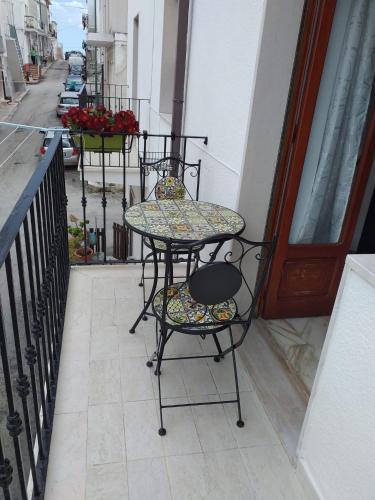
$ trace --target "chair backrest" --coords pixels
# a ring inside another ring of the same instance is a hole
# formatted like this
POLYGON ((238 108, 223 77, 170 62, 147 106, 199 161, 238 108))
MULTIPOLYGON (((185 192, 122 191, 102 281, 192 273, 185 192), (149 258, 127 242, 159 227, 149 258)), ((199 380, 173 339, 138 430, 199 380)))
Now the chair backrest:
POLYGON ((155 195, 156 199, 161 200, 185 199, 186 189, 181 180, 175 177, 170 176, 166 176, 158 181, 155 187, 155 195))
POLYGON ((198 200, 199 196, 201 160, 196 163, 189 163, 183 160, 178 156, 165 156, 155 153, 150 153, 145 157, 141 156, 139 161, 140 171, 141 201, 147 201, 156 195, 156 188, 158 184, 166 178, 170 176, 177 163, 177 167, 178 174, 175 178, 179 180, 185 190, 184 197, 194 200, 198 200))
POLYGON ((239 324, 243 326, 243 334, 240 340, 236 343, 236 347, 241 344, 253 318, 256 313, 260 295, 267 277, 274 249, 276 238, 271 241, 252 241, 239 236, 227 234, 225 235, 213 236, 193 243, 177 245, 173 244, 170 248, 170 252, 184 248, 186 252, 192 251, 196 245, 200 245, 206 249, 199 254, 200 265, 187 281, 192 298, 197 302, 206 305, 217 304, 235 298, 238 308, 238 316, 228 322, 228 326, 232 324, 239 324))

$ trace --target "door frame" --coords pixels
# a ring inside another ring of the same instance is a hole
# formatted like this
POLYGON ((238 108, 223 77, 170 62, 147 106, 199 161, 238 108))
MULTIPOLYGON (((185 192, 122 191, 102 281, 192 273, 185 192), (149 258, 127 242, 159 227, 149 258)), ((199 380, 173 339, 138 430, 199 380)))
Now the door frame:
POLYGON ((327 265, 335 265, 325 296, 316 295, 313 306, 303 295, 298 299, 298 314, 291 306, 289 317, 320 315, 330 314, 335 298, 346 256, 337 257, 340 241, 347 241, 353 238, 356 222, 375 151, 375 116, 374 111, 368 125, 366 140, 362 148, 353 182, 353 187, 349 200, 342 233, 338 244, 317 244, 311 245, 289 244, 289 235, 298 194, 299 187, 322 75, 336 6, 336 0, 306 0, 302 21, 290 94, 285 120, 276 174, 265 235, 268 240, 276 233, 278 238, 269 276, 261 301, 261 315, 266 319, 289 316, 284 312, 289 308, 281 308, 278 296, 281 280, 274 277, 280 278, 282 274, 282 267, 288 254, 288 259, 299 256, 303 250, 305 259, 314 259, 319 251, 327 258, 327 265))

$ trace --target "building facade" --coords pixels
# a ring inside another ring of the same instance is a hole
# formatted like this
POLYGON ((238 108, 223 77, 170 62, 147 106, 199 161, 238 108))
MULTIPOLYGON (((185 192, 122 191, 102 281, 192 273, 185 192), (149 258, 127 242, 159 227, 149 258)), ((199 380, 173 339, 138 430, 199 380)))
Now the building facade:
POLYGON ((15 98, 17 94, 25 89, 24 73, 28 73, 26 65, 35 63, 38 67, 54 59, 54 55, 57 45, 57 25, 51 18, 49 9, 51 0, 4 0, 0 5, 0 31, 1 35, 0 50, 2 81, 1 98, 11 99, 15 98))
POLYGON ((87 69, 88 73, 88 81, 97 83, 103 79, 103 84, 113 84, 126 86, 127 82, 127 1, 115 0, 103 1, 105 0, 88 0, 87 5, 88 13, 83 18, 84 29, 87 29, 86 46, 87 69))

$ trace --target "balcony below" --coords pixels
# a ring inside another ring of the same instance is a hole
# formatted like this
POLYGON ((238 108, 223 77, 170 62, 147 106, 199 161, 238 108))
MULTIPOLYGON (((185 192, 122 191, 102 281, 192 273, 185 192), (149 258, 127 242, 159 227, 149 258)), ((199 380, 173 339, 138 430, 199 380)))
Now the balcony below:
POLYGON ((113 33, 107 33, 89 32, 88 31, 86 40, 87 46, 96 47, 110 47, 114 42, 114 37, 113 33))
MULTIPOLYGON (((281 444, 257 396, 252 379, 241 364, 239 376, 245 428, 236 428, 236 409, 230 405, 202 406, 168 409, 165 413, 166 437, 158 436, 157 387, 153 370, 146 367, 146 359, 154 350, 154 320, 142 321, 134 335, 127 333, 142 303, 142 290, 138 285, 141 270, 138 265, 129 265, 75 267, 71 270, 63 339, 45 500, 131 500, 151 498, 163 500, 174 499, 274 499, 303 500, 305 496, 281 444)), ((210 399, 226 397, 235 390, 230 358, 226 358, 219 363, 204 359, 169 361, 163 368, 164 395, 170 401, 210 399)), ((175 333, 167 345, 170 355, 184 355, 212 352, 211 338, 203 339, 175 333)))

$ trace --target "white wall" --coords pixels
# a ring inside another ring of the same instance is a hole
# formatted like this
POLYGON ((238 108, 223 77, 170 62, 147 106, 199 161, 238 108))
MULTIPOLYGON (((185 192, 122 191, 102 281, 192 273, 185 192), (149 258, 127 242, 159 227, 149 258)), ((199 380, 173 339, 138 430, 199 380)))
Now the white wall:
POLYGON ((374 339, 375 311, 375 255, 348 256, 330 323, 308 407, 298 449, 298 467, 302 479, 315 489, 317 498, 328 500, 373 500, 375 496, 375 343, 374 339))
MULTIPOLYGON (((284 0, 280 2, 268 0, 218 0, 213 3, 206 0, 195 0, 190 2, 185 109, 183 133, 187 135, 208 135, 208 146, 193 140, 189 146, 189 159, 202 158, 201 198, 219 203, 240 211, 247 223, 247 236, 255 239, 263 237, 276 167, 304 1, 300 0, 284 0)), ((163 34, 164 0, 155 0, 155 10, 152 2, 144 0, 129 0, 129 82, 132 77, 132 33, 134 17, 139 13, 139 46, 138 97, 151 97, 151 105, 142 121, 143 126, 155 133, 170 133, 171 116, 159 112, 163 34)))
MULTIPOLYGON (((190 4, 190 28, 184 131, 186 135, 208 135, 209 142, 207 147, 191 144, 191 157, 202 158, 202 199, 217 201, 219 192, 222 204, 235 208, 244 147, 250 99, 253 87, 265 0, 236 0, 228 4, 227 0, 217 0, 214 4, 205 0, 196 0, 190 4)), ((129 56, 131 53, 133 18, 139 13, 138 97, 151 97, 151 104, 148 112, 148 127, 150 132, 159 133, 170 133, 171 119, 169 114, 160 113, 161 69, 163 38, 164 0, 155 0, 155 9, 150 1, 143 0, 129 0, 129 56)), ((132 78, 132 61, 129 57, 129 82, 132 78)), ((147 123, 144 116, 142 123, 147 123)))

